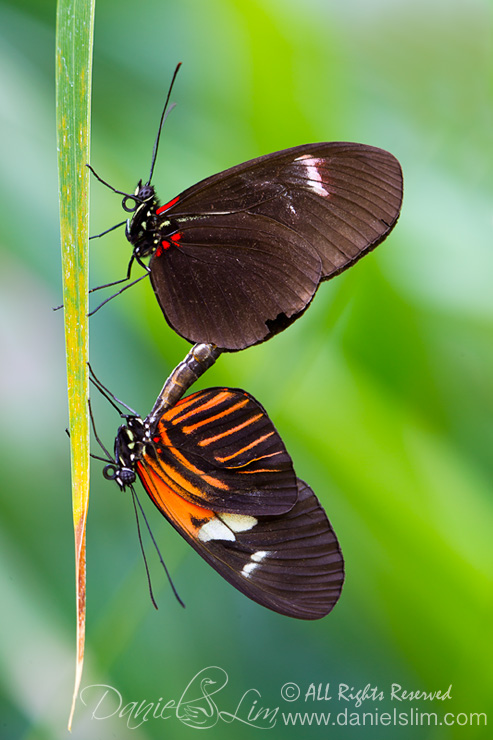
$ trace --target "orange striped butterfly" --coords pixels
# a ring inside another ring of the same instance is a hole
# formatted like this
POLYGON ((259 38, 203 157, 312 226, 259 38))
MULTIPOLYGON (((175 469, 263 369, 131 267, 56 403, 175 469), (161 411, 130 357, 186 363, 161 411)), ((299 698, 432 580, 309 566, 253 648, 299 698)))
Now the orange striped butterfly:
POLYGON ((152 501, 169 522, 220 575, 252 600, 282 614, 303 619, 317 619, 329 613, 339 598, 344 580, 344 564, 338 541, 323 509, 311 489, 295 475, 291 459, 278 433, 262 406, 243 389, 213 388, 191 394, 158 414, 152 412, 145 420, 135 415, 122 415, 126 422, 117 431, 113 459, 101 444, 108 458, 103 473, 106 479, 116 480, 121 490, 130 489, 138 476, 152 501))

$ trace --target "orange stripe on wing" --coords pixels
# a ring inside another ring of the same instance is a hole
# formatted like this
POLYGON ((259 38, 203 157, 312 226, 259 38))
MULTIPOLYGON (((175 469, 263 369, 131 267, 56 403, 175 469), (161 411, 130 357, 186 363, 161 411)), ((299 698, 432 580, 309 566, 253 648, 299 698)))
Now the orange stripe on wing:
MULTIPOLYGON (((251 417, 242 423, 233 428, 227 430, 212 437, 200 441, 198 446, 205 446, 227 436, 231 435, 262 418, 263 414, 261 413, 251 417)), ((192 427, 186 427, 192 432, 194 428, 217 418, 219 418, 224 414, 220 414, 215 417, 211 417, 207 422, 200 422, 192 427)), ((231 411, 246 404, 242 403, 235 406, 237 407, 231 407, 231 411)), ((247 398, 244 402, 248 402, 247 398)))
POLYGON ((141 481, 150 497, 162 512, 166 514, 180 529, 185 530, 192 538, 197 539, 197 533, 200 525, 192 523, 196 521, 202 523, 213 518, 215 513, 183 498, 161 479, 153 469, 139 461, 137 465, 137 471, 141 481))
MULTIPOLYGON (((232 396, 233 394, 227 391, 223 391, 214 395, 212 398, 189 411, 180 415, 176 415, 173 422, 175 424, 181 423, 187 419, 201 412, 208 410, 217 406, 232 396)), ((200 423, 208 423, 208 420, 206 420, 200 423)), ((198 399, 194 398, 195 402, 198 399)))
MULTIPOLYGON (((206 473, 194 465, 175 447, 173 447, 165 430, 161 428, 160 430, 162 442, 165 446, 166 454, 187 470, 197 475, 206 483, 222 490, 229 490, 229 486, 221 480, 206 473)), ((163 458, 163 450, 156 459, 148 458, 147 463, 156 471, 161 469, 165 475, 169 477, 172 481, 176 481, 179 485, 193 495, 203 498, 204 494, 203 490, 195 486, 178 471, 176 467, 172 465, 163 458)))
MULTIPOLYGON (((219 479, 205 473, 194 465, 176 448, 168 448, 168 451, 189 471, 196 474, 203 480, 211 485, 224 490, 229 490, 229 486, 219 479)), ((164 462, 163 465, 167 465, 164 462)))
POLYGON ((146 460, 146 467, 152 470, 154 474, 163 480, 163 485, 174 487, 179 487, 194 497, 203 498, 203 490, 192 484, 189 480, 179 473, 177 469, 167 463, 161 458, 155 460, 148 458, 146 460))
POLYGON ((162 419, 171 420, 178 415, 185 409, 189 406, 197 401, 196 393, 177 402, 174 406, 169 409, 163 414, 162 419))
POLYGON ((265 469, 257 468, 259 469, 249 470, 243 470, 236 468, 235 469, 238 474, 248 475, 247 474, 269 473, 273 473, 280 472, 280 469, 271 468, 265 469))
MULTIPOLYGON (((262 460, 282 454, 281 450, 268 454, 262 455, 257 458, 250 460, 246 463, 237 466, 233 465, 226 466, 226 469, 231 470, 236 470, 240 472, 246 472, 239 469, 249 467, 254 463, 256 463, 262 460)), ((270 470, 273 472, 279 472, 282 468, 271 468, 270 470)), ((259 468, 249 472, 255 473, 258 472, 262 472, 259 468)))
MULTIPOLYGON (((193 464, 177 447, 172 444, 163 420, 168 414, 164 414, 160 421, 158 428, 158 435, 152 439, 156 445, 156 458, 147 457, 146 464, 151 467, 156 475, 162 474, 171 486, 175 483, 194 497, 205 498, 204 491, 196 486, 185 476, 187 472, 193 473, 206 483, 211 486, 224 491, 229 491, 230 487, 221 479, 208 474, 193 464), (185 474, 180 473, 179 466, 183 469, 185 474), (165 450, 161 449, 161 443, 165 450)), ((213 398, 212 402, 220 402, 233 394, 226 392, 222 392, 213 398), (216 400, 221 397, 220 401, 216 400)), ((208 402, 200 407, 209 406, 211 402, 208 402)), ((192 409, 191 414, 196 413, 192 409)))
POLYGON ((171 441, 169 437, 166 429, 161 422, 158 428, 159 433, 160 434, 153 438, 153 442, 156 444, 160 444, 166 447, 171 447, 172 445, 171 441))
MULTIPOLYGON (((186 434, 188 434, 205 425, 229 415, 242 408, 249 403, 249 399, 245 398, 244 400, 238 402, 216 414, 193 424, 183 427, 182 431, 186 434)), ((229 430, 221 435, 218 435, 218 438, 235 431, 235 429, 229 430)), ((259 414, 255 419, 259 419, 262 414, 259 414)), ((245 423, 251 423, 250 421, 245 423)), ((211 438, 212 441, 215 438, 211 438)))
MULTIPOLYGON (((224 457, 214 456, 217 461, 222 463, 230 460, 251 449, 270 437, 276 432, 272 431, 260 437, 259 437, 241 449, 229 455, 224 457)), ((209 443, 210 440, 204 440, 198 443, 202 446, 209 443)), ((271 456, 272 455, 264 455, 257 459, 271 456)), ((254 462, 254 460, 250 460, 247 464, 254 462)), ((271 454, 278 454, 278 452, 274 452, 276 453, 271 454)))

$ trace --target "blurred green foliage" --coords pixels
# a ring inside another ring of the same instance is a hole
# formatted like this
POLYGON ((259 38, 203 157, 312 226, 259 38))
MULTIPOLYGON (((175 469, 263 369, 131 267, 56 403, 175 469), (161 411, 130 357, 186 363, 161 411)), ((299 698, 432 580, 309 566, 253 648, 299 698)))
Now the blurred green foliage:
MULTIPOLYGON (((88 527, 88 612, 87 653, 83 686, 106 683, 120 690, 125 702, 177 699, 196 672, 217 665, 229 674, 229 685, 215 698, 220 710, 232 711, 244 692, 254 687, 262 694, 257 703, 287 711, 355 711, 353 703, 282 701, 279 690, 288 681, 299 683, 303 695, 310 684, 379 686, 387 700, 365 702, 359 711, 393 711, 388 698, 392 682, 423 691, 452 688, 450 701, 401 703, 400 710, 491 713, 492 617, 492 496, 493 328, 491 10, 488 0, 384 0, 339 2, 276 0, 143 3, 106 1, 96 6, 92 165, 118 189, 127 190, 146 174, 163 98, 177 60, 184 63, 172 98, 179 104, 166 125, 154 180, 163 202, 197 180, 246 159, 284 147, 315 140, 354 140, 388 148, 401 160, 406 180, 402 217, 388 241, 347 273, 321 288, 307 314, 287 331, 266 345, 221 358, 199 385, 227 384, 245 388, 263 402, 286 442, 298 471, 320 497, 339 536, 346 558, 347 580, 340 603, 329 617, 313 625, 287 619, 254 605, 223 581, 147 506, 153 528, 187 609, 178 607, 156 562, 151 569, 160 607, 156 613, 149 602, 130 501, 104 479, 95 462, 88 527)), ((2 134, 1 308, 1 538, 0 725, 2 738, 64 738, 72 685, 75 643, 73 563, 62 316, 51 311, 61 297, 54 108, 54 4, 34 0, 0 2, 2 134)), ((91 362, 103 382, 140 413, 147 414, 167 374, 189 347, 166 327, 149 286, 141 283, 91 318, 91 362)), ((150 720, 131 732, 123 719, 92 720, 98 690, 89 688, 75 715, 73 737, 189 738, 196 731, 175 719, 150 720)), ((92 285, 114 280, 124 275, 130 252, 121 230, 91 244, 92 285)), ((385 730, 376 726, 285 728, 279 720, 268 737, 382 738, 385 730)), ((452 726, 391 727, 389 738, 486 738, 488 728, 452 726)), ((122 219, 119 197, 92 181, 92 233, 98 233, 122 219)), ((98 431, 110 447, 119 421, 107 405, 95 398, 98 431)), ((218 738, 251 738, 262 730, 222 721, 211 731, 218 738)))

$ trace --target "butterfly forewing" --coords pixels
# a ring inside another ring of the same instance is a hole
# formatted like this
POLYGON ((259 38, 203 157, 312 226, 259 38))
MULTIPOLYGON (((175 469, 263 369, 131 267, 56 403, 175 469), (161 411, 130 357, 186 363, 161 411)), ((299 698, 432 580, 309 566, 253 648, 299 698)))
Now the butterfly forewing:
POLYGON ((162 239, 150 263, 153 287, 168 322, 180 334, 191 341, 207 341, 227 350, 238 350, 264 340, 299 316, 311 301, 320 282, 344 270, 383 240, 395 225, 402 201, 402 176, 399 162, 386 151, 365 145, 338 142, 306 145, 263 156, 215 175, 193 186, 171 201, 169 207, 157 208, 162 239))
POLYGON ((183 498, 198 505, 211 507, 214 511, 256 515, 278 515, 291 509, 297 500, 297 484, 291 460, 279 435, 262 406, 245 391, 219 388, 201 391, 186 397, 162 415, 152 434, 153 446, 148 446, 144 462, 164 484, 183 498))
POLYGON ((256 602, 284 615, 304 619, 316 619, 327 615, 338 600, 344 580, 344 563, 337 539, 324 511, 310 488, 303 481, 298 481, 298 500, 288 513, 278 516, 255 517, 245 514, 218 513, 185 500, 165 484, 154 468, 144 460, 137 465, 137 472, 151 499, 176 529, 213 568, 230 583, 256 602))

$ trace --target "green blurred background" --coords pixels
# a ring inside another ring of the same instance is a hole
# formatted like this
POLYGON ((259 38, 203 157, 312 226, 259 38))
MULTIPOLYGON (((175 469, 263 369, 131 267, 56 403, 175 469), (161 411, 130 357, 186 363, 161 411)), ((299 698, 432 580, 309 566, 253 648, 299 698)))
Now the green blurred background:
MULTIPOLYGON (((176 604, 151 547, 147 547, 160 611, 150 605, 130 499, 101 477, 100 463, 94 463, 88 526, 88 612, 86 658, 82 687, 106 683, 121 692, 123 703, 178 699, 188 682, 203 668, 216 665, 229 675, 228 686, 214 697, 219 709, 232 712, 245 691, 256 688, 258 705, 288 711, 394 711, 389 696, 391 683, 425 691, 451 688, 451 701, 402 703, 397 709, 462 713, 491 711, 493 618, 492 555, 493 267, 492 210, 491 5, 485 0, 256 0, 100 1, 96 7, 92 156, 94 168, 119 189, 130 190, 147 171, 161 106, 175 63, 183 62, 172 99, 179 103, 166 125, 154 180, 163 202, 205 176, 264 153, 309 141, 354 140, 387 148, 400 159, 406 179, 402 217, 388 241, 347 273, 322 287, 308 313, 289 330, 265 345, 222 358, 199 384, 243 386, 265 405, 287 444, 299 476, 307 480, 322 501, 339 536, 346 560, 347 578, 341 601, 331 615, 318 623, 297 622, 264 610, 231 588, 179 538, 148 504, 149 519, 187 610, 176 604), (383 690, 386 700, 355 705, 302 699, 311 683, 336 696, 338 683, 383 690), (300 685, 301 699, 288 703, 279 694, 287 681, 300 685)), ((61 299, 54 105, 54 4, 41 0, 0 2, 2 217, 1 224, 1 524, 0 737, 40 740, 64 737, 73 683, 75 638, 74 573, 62 314, 50 311, 61 299)), ((140 284, 91 318, 91 360, 102 381, 143 415, 149 411, 166 376, 189 348, 164 322, 148 284, 140 284)), ((102 691, 88 688, 76 711, 72 738, 193 738, 196 731, 176 719, 151 719, 132 731, 117 715, 100 722, 90 718, 102 691)), ((284 727, 280 713, 269 738, 486 738, 486 727, 284 727)), ((121 230, 91 244, 91 283, 95 285, 124 276, 130 252, 121 230)), ((95 234, 121 220, 120 199, 93 180, 90 227, 95 234)), ((221 720, 209 732, 218 738, 254 738, 264 730, 221 720)), ((96 402, 99 433, 111 447, 119 420, 107 404, 96 402)))

